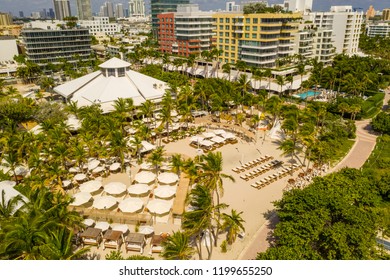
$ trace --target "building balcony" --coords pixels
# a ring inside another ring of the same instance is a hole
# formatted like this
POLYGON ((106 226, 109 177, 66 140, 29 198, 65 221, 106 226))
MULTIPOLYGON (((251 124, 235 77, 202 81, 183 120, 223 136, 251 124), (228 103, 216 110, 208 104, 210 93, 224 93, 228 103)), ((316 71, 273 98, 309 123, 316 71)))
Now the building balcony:
POLYGON ((259 52, 255 52, 241 51, 241 55, 253 56, 258 57, 275 57, 272 59, 275 59, 277 55, 277 52, 262 52, 264 53, 259 52))
POLYGON ((278 45, 263 46, 259 46, 245 45, 240 46, 243 48, 257 49, 260 50, 273 49, 277 50, 278 46, 278 45))

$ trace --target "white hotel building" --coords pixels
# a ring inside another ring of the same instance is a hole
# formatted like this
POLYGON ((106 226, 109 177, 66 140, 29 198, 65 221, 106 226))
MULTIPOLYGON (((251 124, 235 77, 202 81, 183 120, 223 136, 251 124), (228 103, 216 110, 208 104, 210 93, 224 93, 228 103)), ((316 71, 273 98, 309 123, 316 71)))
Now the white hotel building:
POLYGON ((120 32, 120 26, 116 23, 110 23, 109 21, 109 17, 94 17, 93 20, 87 20, 79 21, 79 25, 84 28, 88 28, 91 34, 95 36, 99 34, 112 35, 116 33, 120 32))

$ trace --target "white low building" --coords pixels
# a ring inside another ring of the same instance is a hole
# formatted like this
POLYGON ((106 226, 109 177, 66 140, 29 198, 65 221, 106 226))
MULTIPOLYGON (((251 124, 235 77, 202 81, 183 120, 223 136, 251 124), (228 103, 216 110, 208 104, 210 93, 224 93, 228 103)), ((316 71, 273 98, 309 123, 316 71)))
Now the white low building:
POLYGON ((54 91, 64 97, 69 101, 77 102, 78 106, 89 106, 95 104, 99 104, 104 114, 114 110, 114 102, 120 98, 126 99, 129 98, 133 99, 134 105, 138 106, 148 100, 154 103, 160 103, 164 94, 169 87, 165 82, 159 80, 129 69, 131 65, 127 62, 117 58, 113 58, 99 65, 100 70, 94 72, 61 85, 54 88, 54 91))
POLYGON ((93 20, 85 20, 79 21, 79 25, 84 28, 88 28, 91 34, 95 36, 95 35, 103 33, 107 35, 112 35, 116 33, 120 32, 120 26, 116 23, 110 23, 109 18, 110 17, 94 17, 93 20))

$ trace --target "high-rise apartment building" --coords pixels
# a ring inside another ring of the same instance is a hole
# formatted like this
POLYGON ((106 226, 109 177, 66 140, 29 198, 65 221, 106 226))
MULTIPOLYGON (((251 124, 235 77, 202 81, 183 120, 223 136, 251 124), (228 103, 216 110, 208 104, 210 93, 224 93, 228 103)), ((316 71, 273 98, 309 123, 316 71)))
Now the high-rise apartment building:
POLYGON ((241 7, 241 6, 237 4, 233 1, 231 2, 226 2, 225 12, 226 11, 231 12, 235 11, 233 12, 239 12, 241 7))
POLYGON ((367 29, 367 35, 370 37, 380 36, 381 37, 386 37, 390 36, 390 22, 388 21, 384 21, 382 22, 374 22, 367 24, 366 31, 367 29))
POLYGON ((0 26, 12 25, 13 23, 13 21, 11 15, 7 13, 1 13, 0 11, 0 26))
POLYGON ((91 2, 90 0, 77 0, 77 4, 78 18, 80 20, 87 20, 92 19, 92 15, 91 2))
POLYGON ((145 4, 144 0, 130 0, 129 3, 129 17, 145 17, 145 4))
POLYGON ((69 62, 74 62, 79 59, 84 60, 88 60, 91 53, 91 37, 87 28, 79 28, 77 29, 63 29, 55 30, 33 29, 23 29, 21 33, 23 43, 26 50, 27 59, 32 62, 42 65, 49 63, 59 63, 65 60, 69 62))
POLYGON ((287 11, 298 12, 308 12, 312 11, 313 0, 284 0, 284 7, 287 11))
POLYGON ((19 11, 19 16, 20 18, 24 18, 24 12, 23 11, 19 11))
POLYGON ((157 15, 166 12, 176 12, 177 10, 177 5, 182 4, 188 4, 191 2, 188 0, 151 0, 151 8, 152 28, 153 33, 157 38, 158 26, 158 20, 157 15))
POLYGON ((366 19, 369 19, 374 17, 375 15, 375 10, 372 5, 370 5, 368 10, 366 12, 366 19))
POLYGON ((216 40, 215 43, 218 49, 224 51, 220 57, 220 61, 226 63, 236 63, 237 60, 241 60, 250 66, 270 68, 276 66, 276 60, 293 54, 293 45, 295 33, 298 31, 299 21, 301 17, 301 13, 264 13, 254 14, 232 13, 224 12, 222 13, 216 13, 213 15, 215 27, 214 32, 216 40))
POLYGON ((383 9, 382 14, 382 19, 385 21, 389 21, 390 19, 390 8, 386 8, 388 9, 383 9))
POLYGON ((100 15, 102 17, 106 17, 113 18, 114 16, 114 8, 113 3, 109 2, 105 2, 100 8, 99 16, 100 15))
POLYGON ((330 12, 312 12, 303 16, 304 20, 313 22, 317 28, 322 28, 332 30, 333 36, 333 43, 337 54, 345 53, 348 54, 352 54, 357 53, 361 29, 361 25, 363 20, 363 11, 353 11, 352 6, 332 6, 330 12))
POLYGON ((176 54, 182 56, 188 56, 191 54, 199 54, 203 51, 211 49, 213 40, 213 18, 211 12, 200 12, 197 4, 189 4, 187 5, 178 5, 176 13, 163 13, 158 15, 159 22, 158 39, 160 50, 165 53, 176 54))
POLYGON ((90 33, 90 34, 95 35, 101 34, 110 35, 114 35, 114 34, 119 32, 120 28, 118 24, 116 23, 110 23, 109 18, 107 17, 93 17, 93 20, 87 20, 79 21, 80 26, 84 28, 88 28, 90 33))
POLYGON ((118 18, 122 18, 124 17, 124 13, 123 4, 119 4, 121 3, 115 5, 115 17, 118 18))
POLYGON ((71 15, 70 3, 69 0, 53 0, 54 7, 55 13, 55 18, 58 20, 62 20, 67 17, 70 17, 71 15))

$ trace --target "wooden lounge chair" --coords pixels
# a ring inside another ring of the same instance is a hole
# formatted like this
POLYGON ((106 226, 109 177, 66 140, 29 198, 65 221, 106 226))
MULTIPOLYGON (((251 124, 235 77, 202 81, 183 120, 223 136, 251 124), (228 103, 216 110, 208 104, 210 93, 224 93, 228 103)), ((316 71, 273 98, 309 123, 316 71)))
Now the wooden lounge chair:
POLYGON ((88 245, 97 246, 98 248, 102 240, 102 230, 100 229, 89 227, 84 232, 80 234, 81 241, 83 246, 88 245))
POLYGON ((170 235, 166 233, 163 233, 159 235, 153 235, 151 239, 150 246, 151 249, 149 254, 151 255, 153 253, 161 253, 162 251, 162 242, 170 235))
POLYGON ((123 234, 121 231, 111 230, 107 230, 104 235, 103 238, 103 249, 108 248, 119 250, 123 242, 123 234))
POLYGON ((145 238, 144 234, 138 233, 129 233, 129 234, 126 238, 125 244, 126 252, 131 251, 136 251, 141 253, 139 254, 143 254, 143 253, 145 242, 145 238))

